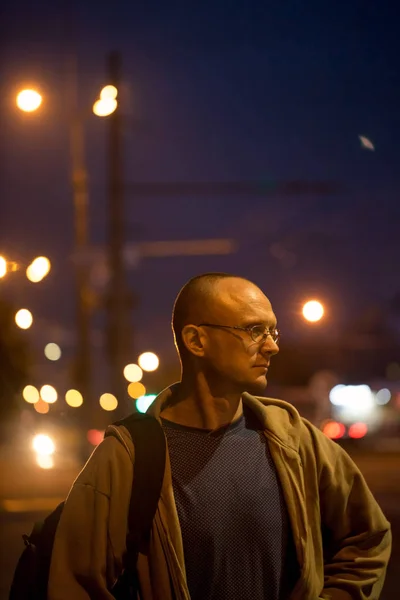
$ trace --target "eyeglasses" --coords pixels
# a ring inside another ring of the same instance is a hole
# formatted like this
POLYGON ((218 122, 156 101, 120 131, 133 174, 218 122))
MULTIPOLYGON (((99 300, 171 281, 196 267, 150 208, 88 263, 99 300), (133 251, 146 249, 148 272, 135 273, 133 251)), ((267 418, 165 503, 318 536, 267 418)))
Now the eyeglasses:
POLYGON ((207 327, 238 330, 244 331, 250 335, 252 339, 255 343, 259 343, 263 342, 270 336, 275 344, 279 345, 280 335, 279 330, 275 328, 269 329, 262 325, 256 325, 247 327, 233 326, 220 325, 207 323, 203 323, 198 326, 201 327, 207 327))

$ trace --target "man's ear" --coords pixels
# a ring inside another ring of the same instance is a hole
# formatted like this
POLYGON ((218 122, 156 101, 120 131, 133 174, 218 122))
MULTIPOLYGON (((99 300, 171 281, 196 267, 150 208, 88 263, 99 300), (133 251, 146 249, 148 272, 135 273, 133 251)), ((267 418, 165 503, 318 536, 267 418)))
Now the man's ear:
POLYGON ((185 325, 182 331, 182 339, 185 346, 190 353, 198 357, 204 356, 204 335, 200 328, 194 325, 185 325))

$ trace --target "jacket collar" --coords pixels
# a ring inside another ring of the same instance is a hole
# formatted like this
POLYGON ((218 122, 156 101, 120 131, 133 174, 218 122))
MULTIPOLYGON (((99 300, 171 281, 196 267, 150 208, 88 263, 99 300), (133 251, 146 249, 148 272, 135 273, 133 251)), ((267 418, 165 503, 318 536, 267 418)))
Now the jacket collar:
MULTIPOLYGON (((242 396, 243 404, 253 412, 260 424, 263 430, 275 438, 277 442, 298 452, 300 438, 301 418, 297 410, 290 404, 282 400, 271 398, 254 396, 246 392, 242 396)), ((169 403, 173 394, 180 385, 178 382, 163 390, 156 398, 146 413, 158 419, 162 411, 169 403)))

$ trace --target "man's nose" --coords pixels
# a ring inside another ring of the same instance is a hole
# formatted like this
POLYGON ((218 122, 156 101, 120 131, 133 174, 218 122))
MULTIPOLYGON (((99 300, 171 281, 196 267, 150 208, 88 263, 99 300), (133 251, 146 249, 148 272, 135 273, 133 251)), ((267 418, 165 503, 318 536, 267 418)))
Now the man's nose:
POLYGON ((274 341, 271 335, 267 335, 262 345, 262 352, 272 356, 273 355, 277 354, 279 352, 279 348, 278 344, 274 341))

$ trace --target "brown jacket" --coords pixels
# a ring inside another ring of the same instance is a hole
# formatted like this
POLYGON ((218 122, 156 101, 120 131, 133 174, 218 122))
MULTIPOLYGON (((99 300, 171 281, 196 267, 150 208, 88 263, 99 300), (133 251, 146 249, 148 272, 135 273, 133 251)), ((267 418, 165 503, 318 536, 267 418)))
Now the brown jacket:
MULTIPOLYGON (((243 401, 257 416, 268 442, 285 497, 292 527, 301 576, 291 596, 291 600, 371 600, 379 598, 391 549, 390 526, 368 488, 362 475, 351 459, 343 450, 307 421, 301 418, 295 408, 283 401, 267 398, 257 398, 244 393, 243 401)), ((106 438, 96 449, 75 482, 68 496, 56 535, 49 579, 49 600, 108 600, 112 598, 110 591, 121 571, 125 545, 127 517, 133 476, 134 448, 126 428, 111 426, 113 435, 106 438)), ((148 555, 139 555, 138 568, 143 600, 190 600, 187 586, 182 539, 172 486, 170 461, 167 453, 165 472, 161 495, 153 525, 148 555)), ((169 388, 158 397, 148 412, 158 417, 171 392, 169 388)))

